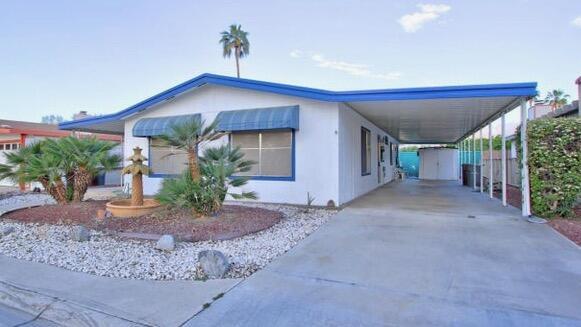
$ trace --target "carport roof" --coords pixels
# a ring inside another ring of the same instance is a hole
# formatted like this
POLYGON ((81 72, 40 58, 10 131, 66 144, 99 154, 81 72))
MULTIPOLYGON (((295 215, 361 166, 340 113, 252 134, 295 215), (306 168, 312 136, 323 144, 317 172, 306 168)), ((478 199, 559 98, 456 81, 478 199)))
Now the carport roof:
POLYGON ((60 129, 118 134, 122 134, 124 129, 123 120, 163 102, 204 85, 211 84, 279 94, 321 101, 345 103, 403 143, 455 143, 472 131, 481 126, 500 113, 516 106, 520 99, 537 95, 536 82, 522 83, 429 87, 349 91, 332 91, 210 74, 203 74, 118 112, 112 114, 61 123, 60 129))

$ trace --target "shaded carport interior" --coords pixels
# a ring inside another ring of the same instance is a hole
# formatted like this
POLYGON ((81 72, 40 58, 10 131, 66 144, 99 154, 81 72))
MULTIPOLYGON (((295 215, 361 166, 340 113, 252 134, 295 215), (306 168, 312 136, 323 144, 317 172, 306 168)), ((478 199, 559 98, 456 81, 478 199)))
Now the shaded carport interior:
POLYGON ((513 97, 482 97, 480 98, 459 98, 437 99, 407 100, 400 100, 381 102, 351 102, 349 105, 375 124, 387 131, 390 135, 394 136, 403 144, 455 144, 467 135, 484 125, 505 110, 512 109, 518 105, 518 100, 513 97))

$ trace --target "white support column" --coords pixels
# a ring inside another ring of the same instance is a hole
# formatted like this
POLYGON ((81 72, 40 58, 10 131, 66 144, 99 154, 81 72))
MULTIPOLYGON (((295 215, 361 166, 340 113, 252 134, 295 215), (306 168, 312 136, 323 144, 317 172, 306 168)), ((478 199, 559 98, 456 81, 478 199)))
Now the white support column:
MULTIPOLYGON (((467 156, 467 163, 469 167, 471 163, 471 148, 469 135, 466 139, 467 144, 467 148, 468 150, 466 154, 467 156)), ((469 177, 466 186, 470 186, 469 181, 469 177)), ((470 174, 469 171, 468 174, 470 174)))
POLYGON ((463 170, 462 165, 464 161, 464 154, 465 146, 464 141, 463 139, 460 143, 460 168, 460 181, 462 186, 463 184, 463 170))
POLYGON ((483 184, 483 169, 482 171, 483 165, 483 128, 481 128, 480 131, 480 160, 479 164, 480 182, 480 191, 482 194, 484 189, 483 184))
POLYGON ((503 113, 501 117, 501 126, 502 148, 501 158, 502 180, 502 202, 503 206, 507 206, 507 169, 506 146, 506 136, 505 132, 506 128, 505 123, 505 113, 503 113))
POLYGON ((467 155, 468 173, 467 185, 466 186, 470 187, 470 179, 471 153, 471 149, 470 138, 469 135, 466 139, 467 145, 467 150, 468 148, 466 155, 467 155))
POLYGON ((472 159, 473 163, 472 168, 473 169, 472 173, 473 179, 473 189, 476 189, 476 184, 477 186, 476 179, 476 143, 475 132, 473 135, 472 133, 473 152, 472 151, 473 161, 472 159))
POLYGON ((489 138, 489 167, 489 197, 493 199, 493 166, 492 153, 493 148, 492 135, 492 123, 489 123, 489 138))
POLYGON ((531 215, 530 200, 529 176, 528 157, 528 146, 527 131, 528 115, 528 111, 526 107, 526 101, 523 97, 521 100, 521 146, 522 150, 521 175, 521 182, 522 204, 522 214, 525 218, 531 215))

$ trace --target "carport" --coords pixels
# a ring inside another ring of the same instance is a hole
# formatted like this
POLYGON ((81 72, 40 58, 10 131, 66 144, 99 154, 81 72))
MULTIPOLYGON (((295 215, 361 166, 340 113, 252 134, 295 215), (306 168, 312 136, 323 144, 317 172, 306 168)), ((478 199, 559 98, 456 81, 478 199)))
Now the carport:
MULTIPOLYGON (((537 95, 536 82, 522 83, 476 85, 383 90, 379 91, 361 91, 352 101, 348 96, 345 102, 364 116, 395 137, 403 144, 453 144, 462 150, 469 146, 475 149, 476 143, 475 135, 479 132, 481 149, 484 130, 488 133, 489 153, 492 154, 492 122, 501 117, 502 151, 502 180, 502 205, 507 206, 506 145, 505 117, 508 112, 520 107, 521 134, 523 155, 521 165, 522 216, 530 216, 530 202, 527 158, 526 125, 528 118, 527 100, 537 95)), ((488 196, 493 199, 493 178, 488 179, 488 196)), ((480 174, 480 192, 484 193, 483 174, 480 174)), ((473 188, 477 188, 475 177, 473 188)), ((482 171, 482 161, 478 168, 482 171)), ((490 165, 491 175, 492 177, 492 165, 490 165)), ((460 168, 460 180, 462 173, 460 168)))

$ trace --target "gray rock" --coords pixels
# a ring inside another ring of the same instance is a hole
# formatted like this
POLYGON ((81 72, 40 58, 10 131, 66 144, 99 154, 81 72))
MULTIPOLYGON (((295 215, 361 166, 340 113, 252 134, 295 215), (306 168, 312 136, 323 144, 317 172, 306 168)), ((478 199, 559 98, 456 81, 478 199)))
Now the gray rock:
POLYGON ((88 241, 90 238, 90 232, 86 227, 82 226, 75 226, 72 231, 71 236, 71 237, 74 241, 83 242, 88 241))
POLYGON ((15 228, 10 226, 9 227, 5 227, 1 230, 0 234, 1 236, 5 236, 10 234, 15 231, 15 228))
POLYGON ((159 239, 156 244, 155 248, 161 250, 167 251, 171 251, 174 250, 175 246, 175 241, 173 236, 171 235, 164 235, 159 238, 159 239))
POLYGON ((221 252, 216 250, 205 250, 198 253, 198 260, 201 267, 205 274, 210 278, 223 278, 225 274, 229 268, 230 264, 228 260, 225 255, 221 252))

